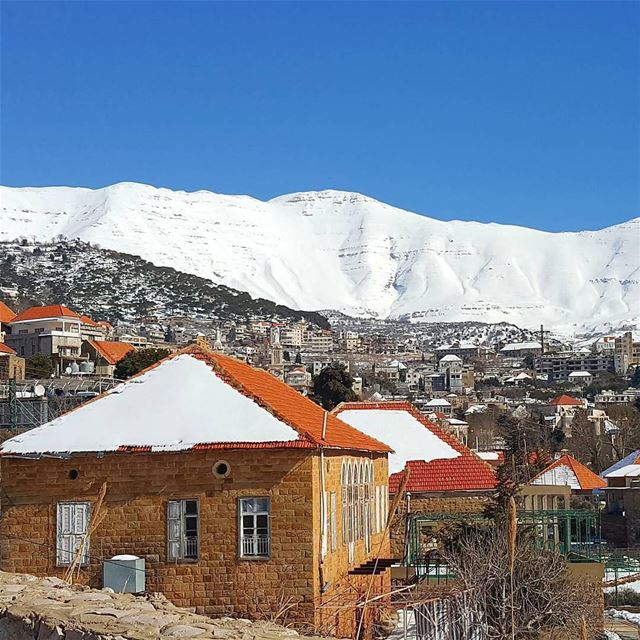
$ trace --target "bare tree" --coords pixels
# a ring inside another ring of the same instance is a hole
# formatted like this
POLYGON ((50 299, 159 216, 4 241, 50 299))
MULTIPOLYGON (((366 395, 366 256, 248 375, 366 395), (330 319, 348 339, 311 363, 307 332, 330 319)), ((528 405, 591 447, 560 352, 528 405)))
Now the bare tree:
POLYGON ((476 605, 482 613, 488 639, 507 639, 534 640, 549 632, 556 632, 559 628, 578 629, 584 624, 585 611, 593 600, 593 594, 587 595, 583 587, 567 579, 567 562, 560 554, 543 550, 536 545, 532 535, 525 531, 510 536, 508 523, 504 525, 470 526, 463 525, 447 532, 442 550, 443 558, 468 589, 473 590, 476 605))

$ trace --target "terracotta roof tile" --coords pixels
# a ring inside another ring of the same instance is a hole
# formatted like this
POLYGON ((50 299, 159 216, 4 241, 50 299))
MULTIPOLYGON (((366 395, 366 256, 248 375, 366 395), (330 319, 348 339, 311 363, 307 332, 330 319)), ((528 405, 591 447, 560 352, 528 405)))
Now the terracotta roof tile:
POLYGON ((135 349, 130 343, 111 341, 102 341, 92 340, 88 343, 106 360, 111 364, 116 364, 121 360, 129 353, 135 349))
POLYGON ((544 469, 532 479, 531 483, 535 482, 535 480, 547 472, 555 468, 562 466, 568 466, 574 473, 582 490, 588 490, 607 488, 607 482, 601 478, 583 464, 568 454, 565 454, 544 469))
POLYGON ((390 452, 391 448, 341 421, 333 414, 327 412, 321 407, 263 369, 254 368, 246 363, 226 355, 192 346, 176 353, 190 353, 212 366, 218 375, 246 396, 265 408, 282 421, 294 429, 304 438, 316 445, 337 448, 383 452, 390 452), (326 430, 323 438, 323 425, 326 417, 326 430))
POLYGON ((20 313, 12 319, 12 323, 21 321, 51 318, 66 317, 78 319, 81 317, 75 312, 63 305, 49 305, 47 306, 34 306, 20 313))
POLYGON ((88 316, 83 314, 83 315, 79 316, 82 324, 87 324, 94 327, 99 327, 100 325, 93 320, 93 319, 88 316))
POLYGON ((562 394, 549 402, 549 405, 553 405, 556 406, 560 405, 565 406, 583 406, 583 402, 566 394, 562 394))
POLYGON ((7 323, 11 322, 16 315, 4 302, 0 301, 0 323, 7 323))
POLYGON ((17 352, 13 349, 4 343, 0 342, 0 354, 4 354, 15 355, 17 352))
POLYGON ((374 409, 378 410, 407 411, 435 435, 461 455, 455 458, 439 458, 428 462, 421 460, 411 460, 407 462, 403 471, 391 475, 389 481, 389 490, 392 494, 397 491, 405 473, 409 470, 409 477, 406 488, 407 492, 475 491, 490 490, 496 487, 496 477, 493 467, 478 456, 450 433, 431 422, 411 404, 406 402, 380 402, 378 403, 343 403, 334 410, 338 416, 341 411, 374 409))

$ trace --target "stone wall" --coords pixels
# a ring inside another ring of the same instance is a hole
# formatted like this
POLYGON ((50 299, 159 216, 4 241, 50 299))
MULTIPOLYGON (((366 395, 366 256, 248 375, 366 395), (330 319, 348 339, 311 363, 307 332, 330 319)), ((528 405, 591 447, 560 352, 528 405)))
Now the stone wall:
MULTIPOLYGON (((347 550, 342 543, 340 474, 343 455, 331 454, 325 458, 325 491, 337 493, 337 548, 321 558, 320 519, 321 476, 319 454, 305 450, 248 449, 191 451, 187 453, 124 453, 101 456, 75 455, 68 459, 39 459, 2 458, 2 518, 0 522, 0 569, 63 577, 67 567, 56 567, 56 504, 60 501, 95 500, 104 481, 108 487, 103 509, 105 517, 91 539, 90 564, 80 572, 80 582, 95 587, 102 587, 101 560, 125 553, 145 557, 147 590, 164 593, 176 606, 193 607, 198 613, 259 618, 277 615, 304 628, 331 626, 350 636, 354 626, 354 609, 348 605, 352 593, 347 550), (200 556, 196 562, 167 562, 167 501, 171 499, 198 499, 200 511, 200 556), (247 560, 238 557, 238 497, 269 496, 271 501, 271 557, 247 560), (227 479, 217 479, 212 472, 215 461, 226 460, 232 471, 227 479), (338 617, 327 601, 339 595, 342 600, 338 617)), ((368 552, 362 540, 355 544, 353 568, 379 552, 388 557, 388 537, 381 534, 374 536, 368 552)), ((386 486, 386 456, 373 456, 377 480, 386 486)), ((383 578, 371 582, 372 594, 385 588, 383 578)))
POLYGON ((79 586, 71 586, 56 578, 39 579, 32 576, 0 572, 0 640, 152 640, 184 638, 242 640, 290 640, 299 636, 296 632, 266 621, 257 622, 228 618, 212 619, 175 607, 162 596, 142 597, 114 593, 110 590, 99 591, 79 586))

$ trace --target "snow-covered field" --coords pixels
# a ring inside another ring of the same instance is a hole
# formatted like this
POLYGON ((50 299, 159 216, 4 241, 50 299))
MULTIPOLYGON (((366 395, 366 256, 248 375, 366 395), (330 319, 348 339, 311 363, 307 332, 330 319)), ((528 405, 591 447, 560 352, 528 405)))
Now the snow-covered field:
POLYGON ((521 227, 456 221, 444 222, 398 209, 359 194, 336 191, 298 193, 263 202, 246 196, 226 196, 204 191, 189 193, 130 183, 122 183, 96 190, 62 187, 34 188, 1 188, 0 240, 24 236, 46 241, 58 235, 78 237, 111 249, 138 255, 158 265, 173 267, 298 309, 338 309, 354 315, 409 316, 412 320, 510 322, 527 328, 541 323, 560 331, 618 328, 621 323, 638 323, 640 316, 640 218, 603 230, 574 233, 549 233, 521 227))

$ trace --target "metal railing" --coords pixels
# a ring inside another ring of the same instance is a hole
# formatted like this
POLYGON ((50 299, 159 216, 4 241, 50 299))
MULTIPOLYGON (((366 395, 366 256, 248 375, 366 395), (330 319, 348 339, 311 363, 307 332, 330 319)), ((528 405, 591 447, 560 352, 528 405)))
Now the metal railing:
POLYGON ((243 536, 241 541, 242 553, 243 556, 270 556, 270 537, 267 535, 254 535, 252 536, 243 536))

